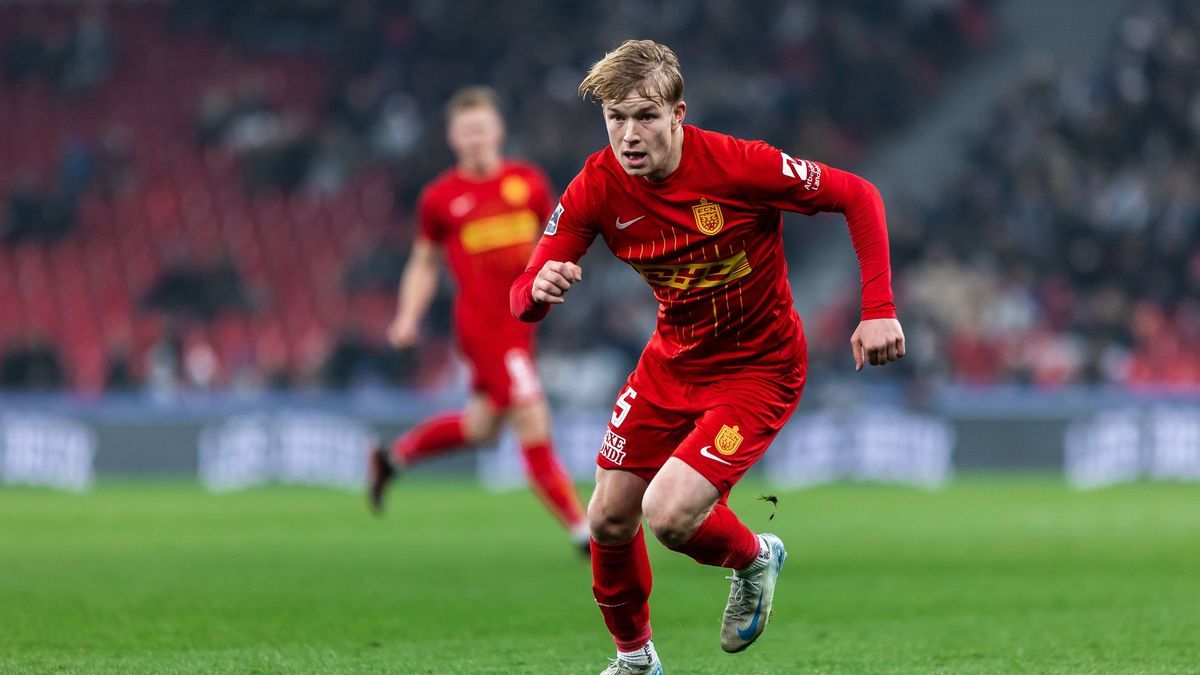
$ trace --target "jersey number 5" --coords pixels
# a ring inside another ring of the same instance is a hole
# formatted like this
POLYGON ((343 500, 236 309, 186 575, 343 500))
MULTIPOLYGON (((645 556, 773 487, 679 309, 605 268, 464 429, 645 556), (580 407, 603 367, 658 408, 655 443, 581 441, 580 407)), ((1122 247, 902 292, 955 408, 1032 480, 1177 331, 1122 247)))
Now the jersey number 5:
POLYGON ((614 428, 619 428, 629 413, 631 406, 630 401, 637 398, 637 392, 628 386, 619 396, 616 401, 615 408, 611 417, 611 423, 614 428))

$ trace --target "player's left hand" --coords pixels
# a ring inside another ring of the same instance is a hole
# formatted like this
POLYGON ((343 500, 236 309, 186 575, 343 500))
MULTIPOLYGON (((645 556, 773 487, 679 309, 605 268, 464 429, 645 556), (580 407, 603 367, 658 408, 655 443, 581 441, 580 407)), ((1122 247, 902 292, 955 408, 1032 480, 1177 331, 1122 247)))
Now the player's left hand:
POLYGON ((881 366, 903 357, 905 353, 905 341, 902 327, 897 319, 889 318, 862 320, 850 340, 857 371, 861 371, 865 362, 881 366))

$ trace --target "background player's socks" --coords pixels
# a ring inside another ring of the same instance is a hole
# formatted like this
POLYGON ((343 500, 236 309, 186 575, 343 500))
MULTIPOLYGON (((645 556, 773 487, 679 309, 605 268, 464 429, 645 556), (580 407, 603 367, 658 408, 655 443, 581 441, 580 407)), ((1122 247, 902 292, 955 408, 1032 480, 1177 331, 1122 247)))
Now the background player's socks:
POLYGON ((590 559, 591 553, 590 531, 586 520, 571 528, 571 532, 570 536, 572 544, 579 553, 585 558, 590 559))
POLYGON ((467 442, 463 429, 463 414, 456 412, 433 417, 418 425, 400 437, 393 443, 391 455, 392 460, 401 465, 411 464, 464 446, 467 442))
POLYGON ((734 569, 742 569, 753 563, 760 551, 760 542, 757 536, 739 520, 730 508, 723 503, 717 503, 712 512, 688 541, 673 549, 691 557, 701 564, 734 569))
POLYGON ((573 483, 562 467, 549 443, 523 445, 522 450, 526 470, 531 487, 563 525, 575 531, 585 524, 584 514, 573 483))
POLYGON ((634 538, 627 542, 616 544, 604 544, 591 540, 591 561, 593 573, 593 592, 608 629, 619 651, 635 651, 642 648, 651 638, 648 600, 652 585, 652 576, 643 533, 640 528, 634 538))
POLYGON ((618 659, 626 663, 637 666, 648 666, 658 661, 658 657, 653 644, 652 639, 639 649, 628 651, 617 650, 618 659))

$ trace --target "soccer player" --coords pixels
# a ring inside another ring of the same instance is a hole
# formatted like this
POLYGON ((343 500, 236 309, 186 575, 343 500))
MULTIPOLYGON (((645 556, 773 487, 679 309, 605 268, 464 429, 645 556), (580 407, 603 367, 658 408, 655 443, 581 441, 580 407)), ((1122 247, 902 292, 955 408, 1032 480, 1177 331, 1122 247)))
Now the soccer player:
POLYGON ((501 156, 505 130, 494 91, 485 87, 470 87, 457 92, 446 105, 447 137, 458 163, 425 187, 418 204, 419 230, 400 284, 398 312, 388 329, 388 341, 397 348, 411 347, 417 340, 419 327, 437 289, 440 261, 444 256, 459 287, 453 314, 458 345, 473 371, 473 391, 464 410, 428 419, 394 441, 389 452, 381 446, 371 451, 368 495, 373 510, 380 511, 386 486, 405 467, 451 451, 495 440, 504 422, 510 424, 521 447, 526 472, 533 489, 586 553, 588 537, 584 514, 573 485, 557 459, 550 437, 550 414, 532 358, 533 328, 511 317, 507 289, 523 268, 553 201, 548 181, 537 167, 501 156))
POLYGON ((617 658, 603 674, 662 673, 652 640, 649 605, 652 577, 641 526, 642 517, 662 544, 703 564, 734 570, 719 641, 726 652, 744 651, 761 635, 771 615, 774 589, 787 553, 778 536, 752 533, 726 505, 730 490, 760 457, 796 407, 806 376, 806 345, 787 279, 781 236, 781 211, 843 213, 862 272, 862 320, 850 340, 856 365, 883 365, 904 356, 904 337, 894 309, 884 208, 878 191, 864 179, 814 161, 795 158, 761 141, 750 142, 685 125, 684 85, 677 56, 665 46, 646 40, 629 40, 594 65, 578 89, 601 102, 611 147, 593 154, 562 196, 525 270, 510 290, 512 311, 522 321, 540 321, 584 275, 577 262, 597 235, 648 282, 660 305, 656 329, 616 401, 597 460, 596 488, 589 506, 594 596, 617 648, 617 658))

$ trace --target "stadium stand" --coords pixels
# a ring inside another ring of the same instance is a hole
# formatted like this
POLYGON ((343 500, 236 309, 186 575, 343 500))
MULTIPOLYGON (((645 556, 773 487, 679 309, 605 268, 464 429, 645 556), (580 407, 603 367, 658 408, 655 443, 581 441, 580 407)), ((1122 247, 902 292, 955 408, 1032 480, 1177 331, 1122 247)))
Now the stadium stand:
MULTIPOLYGON (((440 132, 440 104, 464 82, 495 82, 507 98, 511 150, 545 165, 561 189, 587 153, 604 143, 593 110, 577 101, 573 87, 588 61, 626 35, 643 34, 674 44, 696 76, 689 94, 698 123, 851 162, 874 140, 901 127, 954 67, 991 41, 989 0, 957 0, 942 3, 686 2, 658 11, 545 2, 532 22, 497 3, 275 2, 183 1, 175 3, 7 4, 0 8, 0 149, 4 212, 0 235, 0 340, 8 388, 65 386, 85 394, 138 385, 211 387, 322 386, 439 381, 447 364, 443 298, 419 363, 383 349, 382 334, 393 310, 395 284, 412 230, 410 211, 420 185, 450 163, 440 132), (595 32, 578 34, 579 12, 594 12, 595 32)), ((572 337, 563 320, 550 328, 549 349, 598 350, 606 343, 636 354, 645 322, 613 318, 618 309, 599 292, 581 293, 571 317, 591 317, 605 328, 572 337)))
MULTIPOLYGON (((1139 3, 1121 19, 1103 63, 1090 67, 1035 62, 1024 84, 1002 98, 982 132, 971 142, 969 167, 935 198, 891 219, 895 276, 914 357, 905 364, 909 372, 937 380, 976 384, 1023 383, 1045 386, 1099 384, 1165 388, 1200 386, 1200 170, 1200 6, 1180 0, 1139 3)), ((848 301, 820 316, 823 336, 816 349, 828 360, 840 354, 843 329, 856 319, 848 301)))

